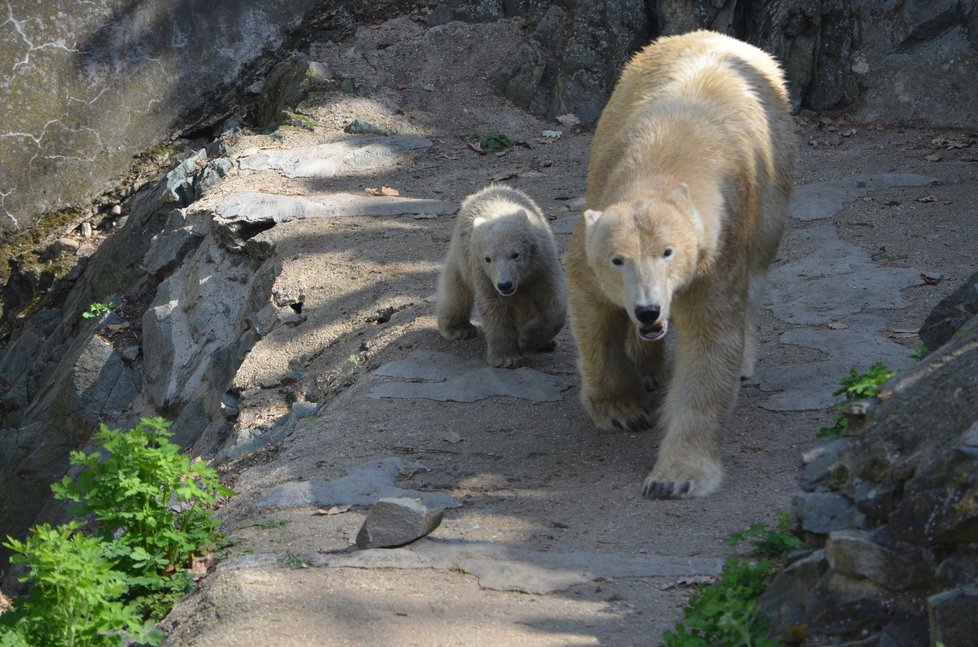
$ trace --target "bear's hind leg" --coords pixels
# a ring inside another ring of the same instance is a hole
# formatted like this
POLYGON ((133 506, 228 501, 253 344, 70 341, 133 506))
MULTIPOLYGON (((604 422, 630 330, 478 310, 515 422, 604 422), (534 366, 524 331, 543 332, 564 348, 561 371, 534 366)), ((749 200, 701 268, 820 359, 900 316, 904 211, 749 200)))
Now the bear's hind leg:
POLYGON ((579 364, 581 379, 581 401, 597 427, 601 429, 639 431, 653 428, 653 419, 649 409, 651 401, 635 364, 625 351, 625 336, 636 334, 627 315, 620 308, 584 303, 573 308, 572 324, 579 351, 579 364))
POLYGON ((462 340, 474 338, 476 334, 476 330, 470 320, 474 302, 474 294, 472 289, 465 281, 456 263, 447 263, 439 278, 436 310, 439 332, 447 339, 455 339, 462 340))

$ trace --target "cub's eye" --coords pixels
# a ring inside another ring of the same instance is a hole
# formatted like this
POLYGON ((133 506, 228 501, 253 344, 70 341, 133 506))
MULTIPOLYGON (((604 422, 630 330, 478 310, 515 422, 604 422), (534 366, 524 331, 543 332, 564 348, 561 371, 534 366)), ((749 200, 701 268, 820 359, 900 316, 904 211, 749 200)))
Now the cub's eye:
POLYGON ((673 253, 673 249, 671 247, 667 247, 663 252, 663 258, 667 258, 671 257, 673 253))
POLYGON ((484 259, 486 263, 491 263, 491 258, 487 256, 485 259, 484 259))
POLYGON ((623 264, 623 260, 619 257, 613 257, 611 261, 613 265, 618 266, 622 266, 623 264))
POLYGON ((514 260, 518 259, 520 257, 520 253, 518 252, 514 252, 511 257, 514 260))

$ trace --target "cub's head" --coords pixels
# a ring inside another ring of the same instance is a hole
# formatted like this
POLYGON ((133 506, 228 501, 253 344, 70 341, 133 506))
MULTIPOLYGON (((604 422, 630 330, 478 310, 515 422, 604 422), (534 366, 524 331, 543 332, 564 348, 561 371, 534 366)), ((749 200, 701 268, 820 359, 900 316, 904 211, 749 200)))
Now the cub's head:
POLYGON ((531 233, 529 219, 525 210, 518 211, 489 219, 480 217, 474 218, 471 240, 473 262, 478 265, 501 296, 512 296, 518 289, 522 278, 526 278, 535 247, 531 233))
POLYGON ((608 299, 624 309, 635 324, 639 338, 650 341, 659 340, 667 333, 671 302, 675 293, 690 283, 696 272, 699 240, 704 225, 693 207, 685 183, 670 192, 650 192, 642 202, 618 202, 601 211, 590 210, 584 211, 586 255, 588 263, 608 299))

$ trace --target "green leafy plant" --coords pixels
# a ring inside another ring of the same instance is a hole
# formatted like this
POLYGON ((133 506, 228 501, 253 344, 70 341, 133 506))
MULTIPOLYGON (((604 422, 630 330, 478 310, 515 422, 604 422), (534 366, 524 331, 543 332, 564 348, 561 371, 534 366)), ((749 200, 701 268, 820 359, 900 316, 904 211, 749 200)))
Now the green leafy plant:
POLYGON ((793 550, 801 548, 802 544, 801 539, 792 533, 790 526, 790 518, 787 512, 778 512, 776 528, 772 529, 760 523, 753 524, 745 531, 733 533, 728 539, 728 544, 735 545, 747 539, 757 555, 763 558, 774 559, 782 559, 793 550))
POLYGON ((495 130, 485 134, 477 131, 468 137, 469 141, 477 144, 482 150, 493 151, 498 151, 503 149, 512 147, 514 143, 503 133, 495 130))
POLYGON ((749 538, 756 554, 762 558, 755 561, 735 559, 727 560, 719 578, 715 583, 697 587, 684 611, 684 620, 662 636, 665 647, 775 647, 779 644, 766 636, 771 622, 758 610, 756 599, 764 592, 767 579, 774 568, 792 550, 801 547, 801 541, 791 533, 788 514, 783 512, 778 515, 777 527, 771 530, 762 524, 753 524, 745 531, 732 534, 728 540, 732 545, 749 538))
POLYGON ((367 359, 365 355, 361 353, 353 353, 348 357, 348 361, 358 367, 362 366, 366 363, 367 359))
POLYGON ((911 357, 915 361, 922 361, 927 355, 930 351, 926 345, 921 344, 915 347, 911 357))
POLYGON ((79 532, 82 524, 74 522, 53 528, 47 524, 37 525, 24 543, 10 538, 2 545, 12 551, 11 563, 26 567, 27 573, 20 578, 21 582, 34 582, 29 596, 19 601, 13 610, 0 617, 0 645, 122 645, 124 637, 150 644, 158 644, 163 636, 151 630, 153 622, 145 620, 136 605, 124 601, 130 585, 124 574, 115 569, 101 542, 79 532))
POLYGON ((841 412, 846 406, 856 401, 876 396, 880 386, 896 374, 881 363, 874 363, 865 373, 858 373, 856 368, 851 368, 849 375, 840 380, 841 388, 833 392, 833 396, 844 396, 844 400, 836 405, 838 412, 832 426, 822 428, 816 436, 820 437, 835 436, 842 434, 847 426, 848 420, 841 412))
MULTIPOLYGON (((217 472, 201 461, 191 461, 170 438, 169 422, 161 418, 144 419, 127 433, 103 425, 95 438, 107 454, 70 452, 70 464, 86 468, 75 478, 68 476, 52 487, 56 498, 73 501, 72 511, 79 515, 95 515, 104 541, 111 544, 112 556, 137 585, 162 596, 161 604, 168 605, 170 599, 181 596, 191 584, 191 578, 184 568, 189 565, 191 557, 214 548, 223 538, 218 531, 219 521, 210 509, 221 496, 229 496, 231 491, 220 484, 217 472)), ((155 607, 157 602, 149 595, 149 604, 155 607)))
POLYGON ((113 300, 109 300, 105 302, 95 302, 90 305, 87 311, 81 314, 83 318, 99 318, 103 316, 120 305, 113 300))

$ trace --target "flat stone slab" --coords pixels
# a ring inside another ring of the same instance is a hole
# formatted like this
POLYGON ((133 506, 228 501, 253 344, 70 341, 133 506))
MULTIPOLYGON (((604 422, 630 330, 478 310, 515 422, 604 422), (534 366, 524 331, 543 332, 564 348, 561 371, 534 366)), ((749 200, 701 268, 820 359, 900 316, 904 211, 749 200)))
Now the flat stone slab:
POLYGON ((285 149, 271 149, 240 158, 238 162, 241 169, 254 170, 276 170, 290 178, 327 178, 335 176, 372 172, 392 167, 404 159, 409 152, 430 147, 432 141, 420 135, 362 135, 320 145, 285 149))
POLYGON ((810 251, 798 260, 773 268, 769 274, 769 286, 766 304, 779 320, 796 325, 811 325, 824 324, 850 316, 868 308, 891 309, 906 308, 909 304, 900 294, 899 290, 923 283, 919 270, 906 268, 884 267, 873 262, 868 253, 856 246, 840 239, 834 226, 820 226, 790 232, 785 236, 793 239, 792 244, 810 251))
POLYGON ((315 196, 311 198, 256 192, 246 192, 231 196, 216 207, 217 216, 227 220, 253 222, 268 222, 279 223, 293 220, 350 216, 378 216, 385 217, 408 216, 421 216, 432 217, 456 213, 458 204, 443 201, 392 196, 371 196, 343 193, 315 196))
POLYGON ((896 173, 860 175, 853 178, 796 186, 789 207, 789 213, 796 219, 806 221, 828 218, 837 213, 845 203, 853 201, 869 193, 893 187, 915 187, 932 185, 940 181, 936 178, 914 174, 896 173))
POLYGON ((814 328, 801 328, 787 331, 780 338, 781 343, 817 349, 826 355, 825 360, 769 367, 759 366, 756 383, 763 392, 777 391, 765 399, 760 406, 771 411, 819 410, 833 406, 839 399, 831 394, 839 388, 839 381, 855 368, 861 373, 877 362, 881 362, 895 372, 913 364, 910 350, 884 336, 886 322, 878 317, 860 315, 846 319, 846 329, 814 328))
POLYGON ((350 468, 345 477, 327 482, 305 481, 286 483, 274 487, 255 504, 260 509, 276 508, 325 507, 336 505, 372 505, 384 498, 407 498, 418 499, 429 508, 455 508, 463 506, 461 502, 442 492, 427 492, 404 489, 394 485, 394 481, 404 470, 423 469, 423 465, 406 461, 400 458, 386 458, 372 461, 350 468))
POLYGON ((369 391, 368 396, 375 399, 385 398, 428 399, 439 401, 472 402, 492 397, 509 397, 538 402, 558 401, 562 399, 562 392, 574 385, 570 379, 543 373, 527 367, 508 369, 489 367, 479 360, 466 360, 447 353, 419 351, 404 359, 384 364, 373 372, 375 376, 397 378, 404 381, 385 382, 376 386, 369 391))
MULTIPOLYGON (((447 569, 460 570, 477 577, 482 588, 501 591, 515 591, 533 594, 545 594, 565 590, 573 586, 597 580, 631 577, 677 577, 720 574, 723 566, 723 559, 651 555, 623 555, 582 552, 550 552, 534 551, 502 543, 440 540, 429 538, 406 547, 389 549, 372 549, 340 554, 318 554, 303 556, 313 565, 337 568, 390 569, 447 569)), ((217 568, 222 570, 262 567, 277 562, 274 558, 250 555, 221 562, 217 568)))

